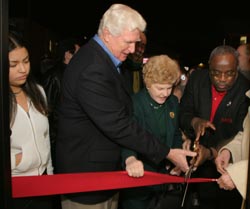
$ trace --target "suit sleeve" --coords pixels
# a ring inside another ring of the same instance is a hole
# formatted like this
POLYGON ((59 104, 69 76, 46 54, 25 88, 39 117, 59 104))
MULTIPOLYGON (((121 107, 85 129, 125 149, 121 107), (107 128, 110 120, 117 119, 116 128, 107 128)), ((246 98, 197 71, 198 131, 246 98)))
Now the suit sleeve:
POLYGON ((180 127, 185 134, 191 139, 193 139, 195 138, 195 134, 192 125, 191 127, 191 122, 192 120, 195 116, 195 112, 194 99, 195 95, 193 84, 196 77, 194 77, 194 73, 192 73, 187 84, 185 88, 184 93, 181 99, 180 106, 179 119, 179 123, 180 127))
POLYGON ((117 72, 110 73, 106 68, 99 65, 93 65, 84 70, 88 71, 82 74, 77 85, 76 84, 77 99, 96 126, 112 141, 126 148, 134 150, 146 156, 154 162, 158 163, 159 162, 166 157, 170 149, 164 145, 159 143, 151 134, 144 130, 132 120, 132 114, 129 114, 128 105, 128 100, 125 94, 121 83, 114 73, 117 72))
POLYGON ((221 148, 219 152, 220 152, 224 149, 228 149, 231 153, 233 163, 242 160, 241 158, 242 154, 241 156, 242 148, 241 150, 242 146, 242 142, 243 134, 242 132, 238 132, 238 134, 226 145, 221 148))

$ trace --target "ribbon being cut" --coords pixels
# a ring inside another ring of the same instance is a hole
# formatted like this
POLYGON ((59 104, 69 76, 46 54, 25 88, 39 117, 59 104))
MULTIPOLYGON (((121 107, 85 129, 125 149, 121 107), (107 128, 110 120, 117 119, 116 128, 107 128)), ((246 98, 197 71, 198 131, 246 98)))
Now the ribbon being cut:
MULTIPOLYGON (((183 177, 168 175, 145 171, 144 176, 139 178, 129 177, 126 171, 116 171, 112 172, 88 172, 82 173, 60 174, 37 176, 26 176, 12 177, 12 195, 14 198, 21 197, 36 196, 40 196, 71 193, 85 192, 105 190, 120 189, 132 187, 148 186, 153 185, 165 184, 170 183, 185 183, 185 178, 183 177)), ((205 178, 192 178, 187 181, 190 183, 213 182, 217 179, 205 178)))

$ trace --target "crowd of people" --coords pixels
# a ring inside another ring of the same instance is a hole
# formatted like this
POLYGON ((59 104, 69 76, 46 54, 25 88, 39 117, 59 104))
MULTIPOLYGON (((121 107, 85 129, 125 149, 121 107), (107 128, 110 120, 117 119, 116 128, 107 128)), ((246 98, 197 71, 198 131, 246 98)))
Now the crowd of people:
POLYGON ((216 178, 218 183, 200 183, 190 185, 184 205, 181 205, 184 191, 184 184, 167 184, 124 189, 74 193, 61 195, 23 198, 13 198, 13 209, 31 209, 35 208, 62 209, 159 209, 163 208, 180 209, 217 209, 221 208, 234 209, 246 208, 247 179, 249 155, 250 103, 250 86, 249 82, 250 60, 249 44, 240 45, 237 49, 228 45, 217 46, 211 51, 207 69, 196 69, 189 73, 184 71, 177 60, 164 53, 151 56, 145 61, 144 56, 147 42, 146 31, 147 23, 140 13, 125 4, 114 4, 103 14, 96 34, 80 47, 74 42, 64 49, 57 64, 43 70, 44 74, 39 83, 32 78, 29 49, 22 36, 15 31, 9 31, 9 48, 10 122, 11 168, 12 176, 52 175, 62 173, 113 171, 125 170, 129 176, 135 178, 142 177, 146 171, 182 176, 194 165, 191 177, 216 178), (191 149, 195 143, 196 150, 191 149))

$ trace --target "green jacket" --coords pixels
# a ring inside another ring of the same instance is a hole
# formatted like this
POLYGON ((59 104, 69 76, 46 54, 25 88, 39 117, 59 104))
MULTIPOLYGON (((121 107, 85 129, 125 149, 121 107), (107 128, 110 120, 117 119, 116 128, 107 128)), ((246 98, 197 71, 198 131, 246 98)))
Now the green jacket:
MULTIPOLYGON (((157 104, 150 96, 145 88, 138 93, 132 96, 133 102, 133 109, 134 107, 133 117, 143 128, 155 136, 163 143, 173 148, 181 148, 182 144, 181 133, 179 129, 178 121, 179 107, 178 99, 174 95, 170 95, 167 99, 165 103, 162 105, 157 104)), ((139 154, 133 151, 134 150, 123 149, 122 156, 123 162, 125 162, 126 158, 132 155, 143 161, 145 170, 157 172, 162 172, 164 173, 166 161, 163 162, 157 165, 153 164, 150 160, 139 154)))
MULTIPOLYGON (((143 128, 155 136, 163 143, 167 145, 172 148, 180 148, 182 145, 181 131, 180 133, 178 122, 179 106, 177 96, 171 95, 167 98, 166 102, 162 105, 157 104, 150 96, 147 90, 144 88, 139 92, 132 96, 133 102, 133 119, 137 121, 143 128)), ((159 191, 163 191, 166 189, 166 185, 158 185, 156 186, 140 187, 136 188, 126 189, 121 192, 121 203, 125 209, 142 209, 147 208, 151 200, 159 191)), ((126 149, 124 148, 122 151, 122 157, 124 167, 126 158, 132 155, 143 162, 145 170, 150 171, 162 173, 167 173, 166 164, 170 164, 171 165, 170 161, 164 160, 157 165, 152 163, 150 160, 132 150, 126 149)))

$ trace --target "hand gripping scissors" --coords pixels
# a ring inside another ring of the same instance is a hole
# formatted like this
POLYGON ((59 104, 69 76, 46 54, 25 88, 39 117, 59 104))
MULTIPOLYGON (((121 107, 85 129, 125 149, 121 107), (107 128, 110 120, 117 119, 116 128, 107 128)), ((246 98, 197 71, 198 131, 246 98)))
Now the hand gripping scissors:
MULTIPOLYGON (((193 157, 191 161, 192 163, 187 171, 184 176, 184 181, 186 185, 185 188, 182 200, 181 207, 185 206, 184 205, 185 200, 188 188, 189 182, 190 177, 191 179, 191 175, 194 170, 195 167, 194 166, 195 163, 197 158, 197 154, 195 157, 193 157)), ((198 152, 199 143, 199 139, 200 138, 196 139, 193 145, 193 150, 196 152, 198 152)))

